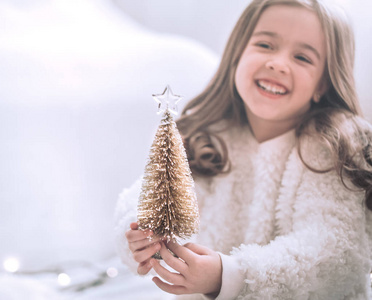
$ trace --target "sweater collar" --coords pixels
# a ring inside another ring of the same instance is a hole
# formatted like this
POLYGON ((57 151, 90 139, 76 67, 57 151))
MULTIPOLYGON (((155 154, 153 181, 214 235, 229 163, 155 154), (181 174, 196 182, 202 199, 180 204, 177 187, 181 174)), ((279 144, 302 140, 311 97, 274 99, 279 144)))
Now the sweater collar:
POLYGON ((295 129, 292 129, 276 137, 269 140, 267 140, 261 143, 258 142, 254 136, 249 126, 247 126, 248 128, 248 133, 251 137, 252 142, 255 149, 256 149, 257 153, 268 155, 277 153, 278 154, 285 152, 290 149, 294 146, 296 141, 295 134, 295 129))

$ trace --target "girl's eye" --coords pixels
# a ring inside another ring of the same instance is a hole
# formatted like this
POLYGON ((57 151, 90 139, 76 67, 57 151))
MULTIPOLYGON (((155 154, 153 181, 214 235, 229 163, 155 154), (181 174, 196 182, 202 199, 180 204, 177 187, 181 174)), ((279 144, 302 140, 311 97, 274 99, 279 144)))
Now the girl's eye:
POLYGON ((294 57, 299 60, 307 63, 312 64, 312 61, 306 57, 301 55, 298 55, 294 57))
POLYGON ((271 45, 267 43, 257 43, 256 45, 259 47, 267 49, 272 49, 271 45))

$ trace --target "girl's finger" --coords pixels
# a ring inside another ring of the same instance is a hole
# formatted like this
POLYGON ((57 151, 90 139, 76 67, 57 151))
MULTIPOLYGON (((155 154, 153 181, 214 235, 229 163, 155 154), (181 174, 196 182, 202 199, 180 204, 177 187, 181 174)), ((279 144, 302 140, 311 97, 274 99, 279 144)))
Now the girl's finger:
POLYGON ((145 239, 146 238, 153 235, 153 232, 151 231, 133 230, 129 229, 125 234, 126 238, 127 238, 128 242, 134 242, 145 239))
POLYGON ((150 271, 152 267, 149 261, 149 259, 145 261, 141 263, 140 263, 137 269, 137 273, 140 275, 145 275, 150 271))
POLYGON ((166 264, 172 268, 176 271, 183 275, 185 275, 185 272, 188 267, 186 263, 180 260, 179 258, 175 257, 174 256, 166 247, 163 242, 161 245, 160 254, 166 264))
POLYGON ((198 244, 192 243, 188 243, 184 245, 183 246, 189 249, 195 253, 201 255, 208 255, 210 253, 210 249, 204 246, 198 244))
POLYGON ((156 243, 142 250, 135 251, 133 254, 133 257, 135 261, 139 263, 143 262, 148 259, 153 255, 161 249, 159 248, 161 248, 159 243, 156 243))
POLYGON ((175 285, 181 285, 185 283, 185 279, 183 275, 176 273, 171 272, 162 266, 160 264, 157 260, 153 259, 151 259, 150 262, 151 265, 158 275, 168 282, 175 285))
POLYGON ((188 264, 190 264, 188 262, 194 261, 198 255, 191 250, 183 246, 182 246, 175 242, 171 241, 169 242, 168 242, 166 246, 169 249, 188 264))
POLYGON ((149 239, 151 238, 144 238, 144 239, 137 241, 133 242, 129 242, 129 249, 133 252, 144 249, 145 248, 152 244, 156 243, 161 241, 161 238, 149 239))
POLYGON ((136 222, 134 222, 130 224, 130 229, 133 230, 138 230, 138 223, 136 222))
POLYGON ((160 289, 168 293, 174 294, 177 295, 186 294, 188 293, 186 288, 183 286, 171 285, 164 282, 157 277, 154 277, 152 280, 160 289))

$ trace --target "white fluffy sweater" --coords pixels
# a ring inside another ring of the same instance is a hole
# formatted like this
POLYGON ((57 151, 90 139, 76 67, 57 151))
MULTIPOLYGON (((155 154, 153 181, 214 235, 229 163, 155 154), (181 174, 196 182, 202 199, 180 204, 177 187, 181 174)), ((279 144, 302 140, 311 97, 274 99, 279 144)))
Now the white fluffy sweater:
MULTIPOLYGON (((254 138, 248 128, 243 130, 231 129, 220 134, 227 144, 232 165, 231 172, 211 178, 195 178, 195 183, 201 218, 200 232, 195 241, 220 253, 223 267, 222 284, 219 300, 236 299, 370 299, 372 294, 370 286, 372 214, 365 208, 363 198, 364 193, 347 190, 343 185, 335 172, 320 174, 308 170, 299 159, 295 145, 295 139, 293 131, 260 144, 254 138)), ((124 234, 129 228, 130 222, 136 221, 136 210, 141 184, 139 180, 129 189, 125 189, 120 196, 116 211, 116 233, 118 250, 123 262, 135 271, 137 266, 130 253, 124 234)), ((303 152, 306 161, 310 162, 312 166, 323 167, 327 164, 327 157, 316 142, 309 141, 303 152)), ((203 295, 190 295, 180 297, 184 299, 203 299, 203 295)))

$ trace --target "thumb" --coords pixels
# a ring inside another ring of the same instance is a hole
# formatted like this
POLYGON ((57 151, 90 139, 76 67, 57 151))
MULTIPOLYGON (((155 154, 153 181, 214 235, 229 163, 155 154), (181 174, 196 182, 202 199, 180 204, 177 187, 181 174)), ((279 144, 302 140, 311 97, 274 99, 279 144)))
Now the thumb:
POLYGON ((210 253, 210 249, 204 246, 198 244, 192 243, 187 243, 183 246, 185 247, 197 254, 202 255, 206 255, 210 253))

